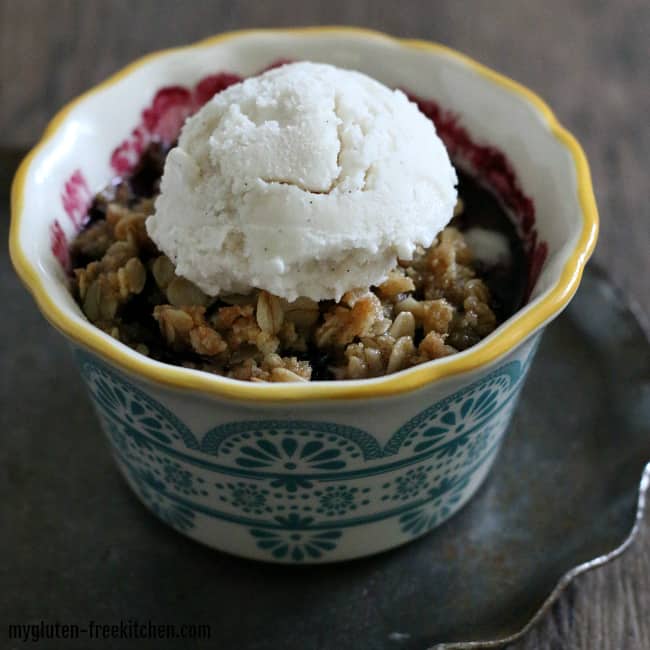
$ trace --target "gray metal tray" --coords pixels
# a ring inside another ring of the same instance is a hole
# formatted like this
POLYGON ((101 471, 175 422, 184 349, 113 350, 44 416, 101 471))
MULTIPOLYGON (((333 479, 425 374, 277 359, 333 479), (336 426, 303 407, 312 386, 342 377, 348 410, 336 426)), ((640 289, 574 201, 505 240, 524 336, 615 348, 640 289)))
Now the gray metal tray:
MULTIPOLYGON (((640 325, 602 275, 591 267, 573 304, 546 332, 496 469, 473 501, 440 529, 401 549, 361 561, 325 567, 293 568, 252 563, 219 554, 179 536, 146 512, 129 492, 114 468, 65 343, 42 320, 10 269, 6 256, 1 259, 0 289, 13 311, 1 320, 2 390, 0 465, 0 619, 3 623, 66 622, 87 625, 90 620, 111 624, 130 619, 160 623, 210 623, 212 647, 237 650, 395 649, 422 650, 433 647, 474 648, 474 643, 511 639, 539 618, 574 575, 611 559, 629 544, 641 506, 639 483, 650 454, 650 379, 648 343, 640 325)), ((184 641, 137 641, 137 648, 200 647, 184 641)), ((130 648, 134 641, 92 641, 92 647, 130 648)), ((87 639, 65 644, 65 648, 88 647, 87 639)), ((650 468, 641 487, 641 496, 650 480, 650 468)))

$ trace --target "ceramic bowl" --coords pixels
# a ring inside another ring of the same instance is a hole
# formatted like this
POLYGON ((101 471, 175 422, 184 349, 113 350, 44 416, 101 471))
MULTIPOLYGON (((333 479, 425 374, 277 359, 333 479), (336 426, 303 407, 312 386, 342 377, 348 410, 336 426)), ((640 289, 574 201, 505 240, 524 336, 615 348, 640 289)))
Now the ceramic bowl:
POLYGON ((249 558, 289 563, 331 562, 369 555, 404 543, 440 525, 470 499, 492 467, 544 326, 560 312, 574 294, 597 235, 597 215, 587 164, 581 148, 538 97, 518 84, 441 45, 396 39, 359 29, 321 28, 225 34, 188 47, 153 54, 127 67, 62 110, 17 172, 12 193, 11 253, 14 265, 48 320, 69 339, 117 464, 130 486, 151 511, 178 531, 220 550, 249 558), (219 71, 250 75, 281 59, 321 61, 360 70, 383 82, 437 102, 426 106, 457 155, 500 194, 517 219, 533 262, 528 304, 475 348, 380 379, 263 385, 235 381, 150 360, 104 334, 85 319, 66 287, 66 243, 80 229, 90 197, 116 174, 127 171, 151 136, 171 133, 197 105, 230 80, 219 71))

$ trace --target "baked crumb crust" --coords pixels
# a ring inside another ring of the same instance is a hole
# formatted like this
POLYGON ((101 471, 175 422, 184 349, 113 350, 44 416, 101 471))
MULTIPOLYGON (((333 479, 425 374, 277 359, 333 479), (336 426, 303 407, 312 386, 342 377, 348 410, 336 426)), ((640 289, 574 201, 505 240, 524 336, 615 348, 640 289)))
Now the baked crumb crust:
POLYGON ((498 324, 487 285, 475 273, 472 253, 460 231, 451 226, 444 229, 429 249, 418 249, 413 261, 399 263, 380 286, 348 291, 338 303, 301 298, 291 303, 264 291, 210 298, 189 281, 176 275, 171 261, 157 250, 143 224, 153 209, 153 198, 135 198, 124 181, 94 200, 95 219, 73 241, 70 252, 73 261, 72 292, 87 318, 96 326, 141 353, 167 362, 241 380, 260 382, 286 382, 319 379, 358 379, 382 376, 471 347, 494 330, 498 324))

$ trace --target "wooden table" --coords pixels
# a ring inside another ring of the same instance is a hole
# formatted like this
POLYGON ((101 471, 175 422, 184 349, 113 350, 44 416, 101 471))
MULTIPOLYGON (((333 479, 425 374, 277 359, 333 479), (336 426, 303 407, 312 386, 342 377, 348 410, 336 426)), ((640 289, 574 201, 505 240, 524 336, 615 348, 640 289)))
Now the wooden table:
MULTIPOLYGON (((643 0, 618 0, 615 4, 597 0, 548 0, 531 4, 509 0, 394 2, 390 0, 286 0, 282 2, 203 0, 183 3, 170 0, 0 0, 0 148, 22 149, 33 143, 55 110, 83 90, 143 53, 235 28, 319 24, 349 24, 375 28, 398 35, 436 40, 465 52, 540 92, 582 143, 590 161, 602 221, 600 241, 594 258, 609 270, 615 280, 637 304, 647 324, 650 313, 650 216, 648 208, 648 170, 650 97, 648 43, 650 39, 650 6, 643 0)), ((647 650, 650 646, 650 518, 648 514, 639 538, 623 557, 576 580, 547 617, 513 648, 531 650, 549 650, 558 648, 647 650)))

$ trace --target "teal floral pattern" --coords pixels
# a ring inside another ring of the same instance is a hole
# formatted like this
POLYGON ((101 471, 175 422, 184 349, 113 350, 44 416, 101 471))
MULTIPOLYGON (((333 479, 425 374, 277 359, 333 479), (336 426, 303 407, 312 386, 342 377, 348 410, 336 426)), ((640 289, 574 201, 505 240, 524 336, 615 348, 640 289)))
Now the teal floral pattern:
MULTIPOLYGON (((271 482, 272 487, 283 487, 290 492, 294 492, 300 488, 309 488, 313 486, 312 482, 305 478, 291 474, 309 469, 328 471, 341 469, 346 466, 343 454, 347 450, 353 458, 356 450, 350 445, 341 447, 326 441, 283 435, 273 430, 271 440, 262 432, 256 432, 250 443, 239 447, 239 454, 235 460, 236 464, 247 469, 263 469, 289 472, 271 482)), ((231 448, 227 443, 225 448, 231 448)))
MULTIPOLYGON (((229 502, 236 508, 241 509, 244 513, 260 515, 264 513, 269 513, 273 511, 268 505, 267 500, 270 493, 268 489, 262 489, 251 483, 238 482, 236 483, 228 483, 227 488, 230 493, 229 502)), ((217 484, 217 487, 223 488, 223 484, 217 484)), ((224 498, 223 501, 229 501, 224 498)))
MULTIPOLYGON (((196 476, 177 462, 163 457, 162 474, 162 482, 171 490, 189 496, 208 495, 204 485, 205 482, 203 478, 196 476)), ((154 469, 154 474, 159 474, 160 470, 154 469)))
POLYGON ((187 532, 195 527, 195 514, 192 508, 181 505, 167 497, 164 492, 164 484, 151 475, 134 473, 127 465, 126 475, 130 477, 132 487, 141 499, 157 517, 175 529, 181 532, 187 532))
MULTIPOLYGON (((376 440, 365 431, 351 427, 319 422, 295 421, 245 421, 218 426, 208 432, 201 443, 202 451, 247 470, 283 473, 289 476, 301 474, 337 472, 362 461, 381 458, 382 452, 376 440)), ((293 485, 291 491, 301 486, 293 485)))
POLYGON ((385 454, 395 454, 407 449, 416 454, 429 451, 438 450, 444 455, 454 453, 458 445, 466 444, 467 438, 458 438, 480 426, 512 397, 522 375, 522 365, 520 361, 513 361, 475 383, 470 387, 460 391, 441 401, 436 403, 413 418, 396 432, 385 448, 385 454))
MULTIPOLYGON (((329 516, 341 516, 358 509, 358 505, 357 501, 360 491, 358 487, 349 487, 345 485, 338 485, 336 486, 327 486, 323 491, 315 490, 314 495, 318 497, 318 506, 315 512, 329 516)), ((370 501, 361 495, 360 505, 367 505, 370 501)), ((366 494, 371 490, 365 489, 366 494)))
POLYGON ((192 475, 189 471, 182 469, 178 463, 171 463, 171 462, 165 465, 164 470, 165 478, 167 482, 173 485, 180 491, 187 493, 191 491, 193 483, 192 475))
POLYGON ((93 397, 95 405, 103 422, 112 422, 124 436, 145 436, 155 441, 165 444, 179 442, 189 449, 196 449, 198 445, 190 430, 170 411, 131 384, 103 366, 90 361, 86 355, 79 355, 82 374, 93 397))
POLYGON ((453 514, 475 490, 474 476, 483 475, 494 457, 510 418, 532 353, 524 361, 511 361, 485 377, 435 403, 403 424, 383 445, 369 433, 358 428, 328 422, 280 419, 241 421, 218 424, 205 433, 191 430, 178 416, 117 372, 84 353, 78 352, 82 372, 119 465, 143 502, 161 519, 178 530, 205 539, 203 531, 218 525, 231 527, 226 537, 233 539, 233 552, 248 544, 259 557, 286 562, 302 563, 326 560, 346 544, 358 545, 359 534, 372 526, 389 526, 404 541, 428 531, 453 514))
POLYGON ((404 501, 411 500, 419 496, 425 490, 429 483, 428 478, 431 467, 420 466, 408 470, 404 473, 396 477, 393 483, 389 482, 382 486, 386 491, 393 487, 392 491, 382 497, 382 500, 404 501))
POLYGON ((343 533, 339 530, 305 530, 314 520, 310 518, 302 519, 296 515, 291 515, 287 518, 277 517, 278 523, 284 526, 284 529, 263 529, 255 528, 250 530, 250 534, 255 538, 258 548, 269 552, 275 560, 290 559, 296 562, 301 562, 305 560, 315 560, 321 558, 323 554, 334 550, 343 533))
POLYGON ((463 496, 464 491, 470 479, 467 477, 456 481, 444 479, 435 487, 429 491, 429 501, 423 506, 405 513, 399 519, 402 532, 414 537, 421 535, 441 523, 454 513, 463 496))
POLYGON ((252 443, 241 448, 241 455, 235 460, 238 465, 249 468, 268 468, 275 467, 292 471, 302 467, 309 467, 325 470, 337 470, 345 467, 345 461, 341 458, 342 454, 341 450, 336 448, 328 448, 322 441, 310 441, 306 442, 292 437, 283 437, 276 442, 263 438, 259 438, 252 443))

